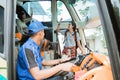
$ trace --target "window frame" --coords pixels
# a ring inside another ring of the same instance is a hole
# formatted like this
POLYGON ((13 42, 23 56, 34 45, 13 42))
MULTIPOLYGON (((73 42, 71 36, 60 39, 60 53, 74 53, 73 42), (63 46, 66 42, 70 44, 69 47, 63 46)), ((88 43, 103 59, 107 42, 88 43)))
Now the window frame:
MULTIPOLYGON (((120 39, 119 38, 116 33, 118 30, 116 32, 115 29, 117 27, 119 27, 117 24, 116 18, 114 14, 113 6, 111 2, 112 1, 115 1, 115 0, 108 1, 110 0, 108 0, 96 0, 97 2, 96 1, 97 5, 98 9, 99 9, 100 15, 101 20, 104 27, 102 28, 104 28, 104 32, 107 43, 109 57, 110 59, 111 67, 113 75, 113 79, 115 80, 119 80, 120 76, 119 73, 120 75, 120 70, 119 66, 120 68, 120 64, 119 60, 120 62, 120 56, 119 58, 120 54, 120 51, 118 50, 120 50, 118 46, 120 43, 120 42, 118 42, 116 41, 120 39)), ((119 11, 118 13, 120 13, 119 11)), ((119 22, 118 24, 120 24, 119 22)), ((120 7, 119 8, 120 10, 120 7)))

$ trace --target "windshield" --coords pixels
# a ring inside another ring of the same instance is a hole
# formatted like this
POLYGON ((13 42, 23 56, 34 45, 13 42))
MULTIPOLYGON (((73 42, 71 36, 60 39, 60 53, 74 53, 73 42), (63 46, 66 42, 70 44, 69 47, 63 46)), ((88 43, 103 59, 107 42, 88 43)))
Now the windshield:
POLYGON ((81 21, 85 21, 86 20, 88 16, 92 15, 93 18, 95 16, 99 14, 97 12, 96 10, 93 14, 93 11, 91 15, 90 9, 96 8, 96 6, 94 2, 93 1, 83 0, 77 0, 75 4, 73 4, 73 6, 78 15, 78 17, 79 17, 81 21))
POLYGON ((99 53, 103 53, 107 55, 108 53, 107 49, 106 44, 105 38, 103 32, 103 25, 101 23, 99 14, 98 9, 96 5, 95 0, 77 0, 75 4, 73 4, 73 6, 82 24, 81 24, 84 29, 84 32, 86 40, 86 44, 93 50, 99 53))

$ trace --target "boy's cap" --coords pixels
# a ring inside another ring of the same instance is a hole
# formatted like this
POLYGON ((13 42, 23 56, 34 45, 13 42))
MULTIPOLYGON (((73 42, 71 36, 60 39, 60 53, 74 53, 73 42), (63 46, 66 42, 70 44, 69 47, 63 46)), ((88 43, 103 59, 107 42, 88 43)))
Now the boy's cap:
POLYGON ((49 27, 45 26, 40 22, 36 21, 37 22, 33 22, 29 25, 28 30, 28 31, 30 35, 33 34, 37 33, 38 32, 47 28, 49 27))

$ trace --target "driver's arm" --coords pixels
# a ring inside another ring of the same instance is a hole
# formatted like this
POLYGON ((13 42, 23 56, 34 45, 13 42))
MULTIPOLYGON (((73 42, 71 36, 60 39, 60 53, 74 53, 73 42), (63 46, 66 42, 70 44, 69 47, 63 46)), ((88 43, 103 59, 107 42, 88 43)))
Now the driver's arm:
POLYGON ((42 65, 49 66, 50 66, 61 63, 62 61, 62 59, 57 59, 55 60, 44 60, 42 61, 42 65))
POLYGON ((60 64, 49 69, 40 70, 37 66, 35 67, 30 68, 30 72, 35 79, 35 80, 39 80, 48 78, 55 75, 57 73, 62 70, 63 71, 67 71, 67 72, 72 70, 72 67, 76 66, 72 63, 62 63, 64 64, 60 64))
POLYGON ((47 78, 54 75, 60 71, 62 70, 62 66, 60 65, 58 65, 54 67, 49 69, 41 70, 37 67, 30 68, 30 72, 35 79, 36 80, 46 79, 47 78))

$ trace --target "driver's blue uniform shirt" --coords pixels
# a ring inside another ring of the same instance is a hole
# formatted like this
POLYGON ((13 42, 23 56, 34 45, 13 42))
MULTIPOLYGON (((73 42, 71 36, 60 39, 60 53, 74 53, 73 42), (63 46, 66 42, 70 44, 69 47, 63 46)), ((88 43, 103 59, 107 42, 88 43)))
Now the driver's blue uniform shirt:
POLYGON ((20 49, 19 54, 18 52, 17 65, 17 74, 18 80, 34 80, 34 79, 30 72, 30 68, 37 67, 38 65, 39 69, 42 69, 42 61, 43 59, 41 55, 40 54, 40 46, 35 43, 30 37, 24 45, 23 43, 23 45, 20 49))

